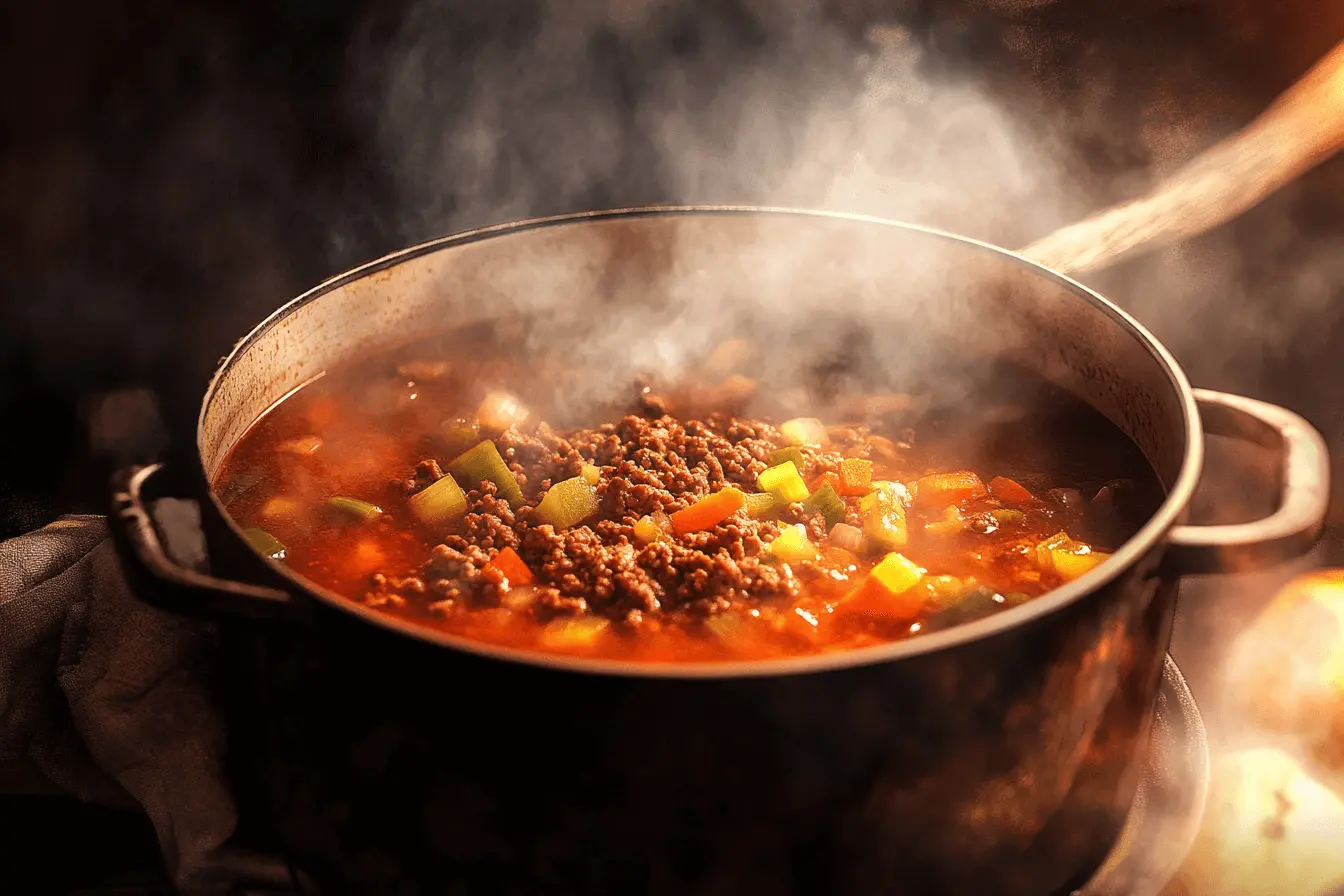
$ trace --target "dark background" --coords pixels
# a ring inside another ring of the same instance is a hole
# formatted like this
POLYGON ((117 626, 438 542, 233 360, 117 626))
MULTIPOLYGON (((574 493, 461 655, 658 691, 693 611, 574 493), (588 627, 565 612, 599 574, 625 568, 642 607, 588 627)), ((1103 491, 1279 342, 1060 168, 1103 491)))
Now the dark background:
MULTIPOLYGON (((109 451, 90 448, 90 418, 102 397, 115 390, 148 389, 157 397, 169 444, 188 445, 199 398, 217 360, 267 312, 321 279, 410 242, 511 217, 597 207, 686 200, 647 134, 633 123, 615 136, 582 133, 583 91, 555 96, 552 103, 574 105, 578 145, 590 138, 610 163, 610 176, 575 185, 541 177, 522 208, 509 197, 508 172, 549 171, 548 135, 530 126, 525 114, 503 114, 507 163, 491 169, 500 182, 466 184, 438 176, 418 189, 404 153, 390 151, 378 83, 405 46, 405 28, 424 29, 437 88, 424 114, 441 133, 451 133, 475 81, 528 86, 539 24, 558 7, 541 1, 427 2, 139 0, 135 2, 6 3, 0 17, 0 295, 0 536, 39 526, 61 511, 104 509, 107 470, 162 445, 135 406, 111 416, 133 424, 109 451)), ((856 48, 872 22, 903 23, 929 51, 927 66, 971 77, 1029 121, 1057 129, 1083 209, 1136 194, 1160 171, 1244 124, 1344 34, 1344 7, 1328 1, 1063 0, 1025 12, 1010 1, 833 0, 822 13, 856 48)), ((1168 340, 1196 382, 1279 401, 1306 413, 1338 445, 1344 438, 1339 344, 1344 268, 1344 159, 1336 159, 1244 217, 1179 253, 1145 257, 1090 279, 1168 340)), ((656 26, 638 39, 595 25, 571 52, 584 56, 595 88, 634 108, 650 85, 652 66, 707 72, 795 53, 802 73, 789 89, 807 90, 808 37, 788 23, 799 2, 662 2, 656 26)), ((144 853, 147 829, 104 822, 100 814, 52 814, 31 803, 0 805, 0 839, 7 855, 25 855, 24 843, 62 842, 79 855, 53 890, 88 882, 144 853)), ((1018 245, 1065 221, 1026 216, 973 235, 1018 245)), ((632 4, 575 2, 566 7, 588 22, 632 4)), ((746 189, 721 201, 763 200, 746 189)))

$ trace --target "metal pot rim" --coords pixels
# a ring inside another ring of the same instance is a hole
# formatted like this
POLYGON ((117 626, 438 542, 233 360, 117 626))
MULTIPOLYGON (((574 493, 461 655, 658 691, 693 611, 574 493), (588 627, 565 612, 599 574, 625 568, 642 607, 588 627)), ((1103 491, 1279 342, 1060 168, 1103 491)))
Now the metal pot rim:
MULTIPOLYGON (((707 679, 753 678, 825 672, 901 660, 990 638, 1053 614, 1086 597, 1125 572, 1159 544, 1182 517, 1193 496, 1202 471, 1205 442, 1192 385, 1170 352, 1138 321, 1103 296, 1080 283, 999 246, 938 229, 867 215, 793 208, 728 205, 650 206, 572 213, 494 225, 441 237, 400 250, 328 279, 277 309, 240 340, 219 366, 203 398, 197 429, 198 448, 203 440, 206 412, 234 363, 259 338, 299 308, 340 287, 427 254, 496 237, 536 229, 588 221, 668 215, 767 215, 818 217, 890 227, 929 235, 998 255, 1060 285, 1107 316, 1150 354, 1178 391, 1186 446, 1179 471, 1164 501, 1146 523, 1104 563, 1079 578, 1033 600, 977 621, 900 642, 828 654, 753 662, 649 663, 550 655, 486 644, 424 627, 366 607, 307 580, 278 562, 266 561, 292 589, 371 624, 420 640, 491 658, 571 672, 640 678, 707 679)), ((208 496, 235 536, 242 540, 242 531, 211 488, 208 496)), ((201 476, 209 478, 198 450, 201 476)))

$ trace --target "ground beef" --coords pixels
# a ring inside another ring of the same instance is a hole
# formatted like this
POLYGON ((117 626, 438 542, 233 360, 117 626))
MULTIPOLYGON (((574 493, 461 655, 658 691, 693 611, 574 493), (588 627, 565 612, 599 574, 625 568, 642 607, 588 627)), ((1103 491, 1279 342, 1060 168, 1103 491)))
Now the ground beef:
MULTIPOLYGON (((535 575, 535 599, 530 608, 541 619, 591 613, 631 625, 662 616, 702 617, 725 611, 736 602, 794 597, 811 570, 765 560, 765 545, 778 534, 780 523, 736 516, 708 530, 645 545, 636 541, 633 526, 644 515, 675 512, 728 485, 751 493, 770 453, 782 445, 777 431, 769 424, 724 416, 681 422, 646 406, 649 417, 629 416, 613 424, 561 434, 542 424, 529 434, 510 428, 495 441, 522 486, 526 503, 516 510, 498 496, 492 483, 466 483, 468 511, 414 576, 377 576, 369 600, 387 602, 388 596, 427 603, 436 612, 450 613, 498 605, 508 588, 489 560, 505 546, 516 550, 535 575), (579 475, 584 463, 600 467, 598 517, 562 532, 537 520, 535 505, 553 483, 579 475)), ((444 475, 436 460, 424 460, 401 486, 413 494, 444 475)), ((796 504, 784 510, 781 521, 804 523, 815 538, 825 533, 820 518, 796 504)), ((804 447, 804 477, 837 463, 841 455, 804 447)))

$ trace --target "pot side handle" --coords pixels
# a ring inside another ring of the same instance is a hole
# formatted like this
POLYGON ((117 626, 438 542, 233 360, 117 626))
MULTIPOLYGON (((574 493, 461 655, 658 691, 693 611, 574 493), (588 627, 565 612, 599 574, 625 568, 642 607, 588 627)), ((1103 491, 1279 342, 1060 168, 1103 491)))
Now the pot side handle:
POLYGON ((1177 525, 1170 530, 1164 565, 1178 575, 1258 569, 1300 557, 1310 551, 1322 533, 1330 494, 1328 452, 1322 436, 1304 418, 1282 407, 1242 396, 1196 388, 1195 394, 1207 433, 1241 439, 1275 450, 1279 456, 1279 498, 1275 512, 1261 519, 1243 523, 1216 525, 1177 525))
POLYGON ((146 497, 150 482, 164 471, 162 463, 121 469, 114 475, 111 525, 113 537, 120 552, 126 574, 137 598, 170 612, 191 616, 271 619, 293 615, 296 602, 291 594, 282 590, 219 578, 183 566, 171 557, 150 512, 146 497))

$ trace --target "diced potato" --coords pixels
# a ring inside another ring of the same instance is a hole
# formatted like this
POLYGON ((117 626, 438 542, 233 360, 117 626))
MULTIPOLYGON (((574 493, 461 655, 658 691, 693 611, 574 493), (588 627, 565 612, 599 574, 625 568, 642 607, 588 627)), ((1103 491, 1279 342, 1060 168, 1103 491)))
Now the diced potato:
POLYGON ((912 621, 918 617, 925 604, 926 590, 914 587, 919 584, 925 571, 899 553, 890 553, 878 563, 859 587, 842 600, 835 610, 839 614, 852 614, 875 617, 900 622, 912 621))
POLYGON ((610 627, 610 622, 603 617, 586 616, 582 617, 565 617, 554 619, 544 627, 540 635, 541 644, 547 648, 558 649, 592 647, 610 627))
POLYGON ((959 509, 954 504, 945 509, 939 520, 925 525, 925 531, 937 535, 955 535, 965 530, 966 524, 959 509))
POLYGON ((1071 581, 1082 576, 1104 562, 1111 555, 1103 552, 1088 551, 1084 553, 1079 553, 1058 549, 1053 549, 1051 555, 1055 570, 1065 581, 1071 581))
POLYGON ((301 505, 298 500, 284 496, 276 496, 267 500, 261 509, 262 517, 270 521, 294 518, 301 510, 301 505))
POLYGON ((781 436, 787 444, 795 446, 810 445, 820 445, 824 442, 826 435, 825 425, 818 418, 794 418, 783 423, 780 427, 781 436))
POLYGON ((634 524, 634 533, 637 540, 642 544, 649 544, 658 540, 661 536, 662 532, 652 517, 653 516, 645 515, 634 524))
POLYGON ((758 483, 761 489, 774 495, 778 504, 786 504, 805 501, 811 494, 792 460, 769 468, 759 474, 758 483))
POLYGON ((894 594, 901 594, 913 588, 925 574, 925 570, 901 554, 894 552, 884 557, 869 574, 874 577, 889 591, 894 594))
POLYGON ((779 561, 790 563, 814 561, 818 555, 816 548, 807 537, 805 528, 801 525, 783 526, 779 535, 769 545, 770 554, 779 561))

